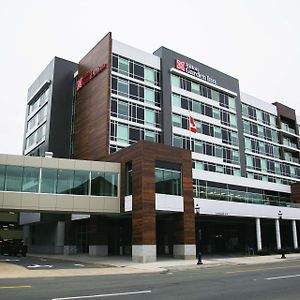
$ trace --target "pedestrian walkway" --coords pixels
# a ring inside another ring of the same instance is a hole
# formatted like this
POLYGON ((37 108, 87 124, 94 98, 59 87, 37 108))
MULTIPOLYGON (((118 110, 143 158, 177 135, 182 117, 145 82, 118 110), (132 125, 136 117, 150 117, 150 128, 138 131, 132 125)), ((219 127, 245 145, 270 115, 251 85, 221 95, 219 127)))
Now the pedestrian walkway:
POLYGON ((131 257, 106 257, 82 255, 55 255, 33 254, 29 254, 30 256, 60 260, 71 261, 88 265, 88 264, 93 265, 93 268, 77 269, 34 270, 29 270, 24 267, 9 263, 4 262, 0 262, 0 279, 7 278, 21 278, 44 277, 88 276, 143 273, 156 272, 165 272, 171 270, 176 270, 197 269, 227 265, 250 265, 272 263, 282 261, 300 261, 300 254, 287 254, 285 260, 281 259, 281 255, 257 256, 204 256, 202 260, 204 265, 197 265, 197 260, 184 260, 169 258, 159 258, 156 262, 148 263, 138 263, 132 262, 131 257), (94 265, 98 266, 96 269, 94 265))

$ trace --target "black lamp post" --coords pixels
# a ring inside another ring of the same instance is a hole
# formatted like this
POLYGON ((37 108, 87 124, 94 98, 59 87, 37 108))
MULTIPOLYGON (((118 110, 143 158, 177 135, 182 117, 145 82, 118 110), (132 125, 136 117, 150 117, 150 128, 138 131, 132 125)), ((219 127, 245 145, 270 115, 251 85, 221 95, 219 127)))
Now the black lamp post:
POLYGON ((197 242, 196 249, 198 261, 197 263, 198 265, 203 264, 202 259, 202 255, 200 251, 200 243, 201 237, 200 220, 200 207, 197 203, 195 207, 196 215, 196 233, 197 231, 196 242, 197 242))
MULTIPOLYGON (((282 216, 282 212, 280 211, 278 212, 279 224, 279 232, 281 232, 281 229, 280 231, 281 227, 282 216)), ((282 246, 282 242, 281 244, 281 255, 282 253, 281 259, 285 259, 286 257, 284 253, 284 250, 282 246)))

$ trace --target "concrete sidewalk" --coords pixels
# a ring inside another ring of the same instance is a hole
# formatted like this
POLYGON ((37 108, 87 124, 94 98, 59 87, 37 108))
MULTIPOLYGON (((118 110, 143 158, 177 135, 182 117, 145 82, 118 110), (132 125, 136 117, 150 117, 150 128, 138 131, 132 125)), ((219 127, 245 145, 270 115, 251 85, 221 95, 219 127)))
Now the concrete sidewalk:
POLYGON ((93 265, 93 268, 77 269, 64 269, 42 270, 29 270, 24 267, 9 263, 0 262, 0 279, 7 278, 23 278, 46 277, 88 276, 104 275, 129 274, 156 272, 166 272, 169 270, 177 270, 200 269, 225 265, 253 265, 279 262, 296 261, 300 261, 300 254, 288 254, 286 259, 280 259, 281 255, 258 256, 204 256, 202 260, 204 265, 197 265, 197 260, 182 260, 170 258, 162 258, 155 262, 142 264, 132 262, 130 257, 99 257, 84 255, 71 255, 67 256, 63 255, 57 255, 31 254, 28 256, 68 261, 71 261, 88 265, 93 265), (98 269, 94 267, 98 265, 98 269))

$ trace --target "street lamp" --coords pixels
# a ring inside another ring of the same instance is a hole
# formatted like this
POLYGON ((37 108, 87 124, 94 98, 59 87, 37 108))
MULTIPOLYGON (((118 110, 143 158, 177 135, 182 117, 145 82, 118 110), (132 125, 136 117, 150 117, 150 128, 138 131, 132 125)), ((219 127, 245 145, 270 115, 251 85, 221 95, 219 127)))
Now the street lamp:
MULTIPOLYGON (((281 211, 279 210, 278 214, 279 222, 279 233, 281 228, 282 215, 283 215, 281 211)), ((281 259, 285 259, 286 257, 284 253, 284 250, 282 246, 281 251, 282 254, 281 259)))
POLYGON ((202 255, 200 251, 200 243, 201 237, 200 220, 200 208, 199 204, 196 204, 195 208, 196 214, 196 233, 197 231, 196 242, 197 242, 196 249, 198 261, 197 263, 198 265, 203 264, 202 259, 202 255))

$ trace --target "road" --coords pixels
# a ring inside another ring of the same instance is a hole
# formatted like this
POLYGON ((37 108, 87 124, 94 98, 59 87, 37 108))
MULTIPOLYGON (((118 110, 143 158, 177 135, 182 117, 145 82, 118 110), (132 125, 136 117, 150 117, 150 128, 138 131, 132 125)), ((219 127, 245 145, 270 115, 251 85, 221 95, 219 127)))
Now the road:
POLYGON ((100 265, 94 266, 96 265, 84 263, 86 264, 71 261, 51 259, 47 258, 33 257, 29 256, 25 257, 19 256, 15 257, 5 256, 0 256, 0 262, 12 263, 17 265, 22 266, 30 270, 38 270, 69 269, 74 269, 81 268, 79 269, 88 268, 97 268, 101 267, 100 265))
POLYGON ((271 299, 298 300, 300 296, 300 261, 283 261, 279 263, 259 265, 243 266, 234 265, 217 267, 210 267, 200 266, 196 269, 156 273, 124 275, 96 276, 53 278, 4 279, 0 281, 0 300, 45 300, 99 299, 106 298, 119 300, 134 299, 173 299, 203 299, 207 300, 226 299, 233 300, 237 299, 248 300, 271 299))

